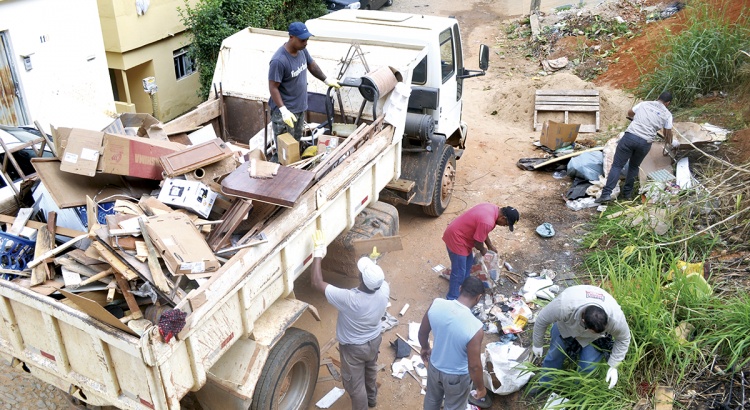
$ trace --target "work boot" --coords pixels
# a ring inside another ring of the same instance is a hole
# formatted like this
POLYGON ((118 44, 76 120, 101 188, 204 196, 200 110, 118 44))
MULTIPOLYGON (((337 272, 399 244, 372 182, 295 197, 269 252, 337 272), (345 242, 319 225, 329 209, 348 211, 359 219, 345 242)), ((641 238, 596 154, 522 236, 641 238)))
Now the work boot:
POLYGON ((601 195, 599 198, 595 199, 595 203, 604 204, 608 203, 612 201, 612 199, 610 195, 601 195))

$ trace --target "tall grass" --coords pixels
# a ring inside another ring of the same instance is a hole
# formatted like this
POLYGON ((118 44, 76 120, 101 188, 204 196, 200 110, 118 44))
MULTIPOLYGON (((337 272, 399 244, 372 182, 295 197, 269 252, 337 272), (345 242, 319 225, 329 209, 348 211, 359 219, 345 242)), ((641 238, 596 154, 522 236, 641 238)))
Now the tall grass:
POLYGON ((656 69, 642 77, 641 83, 635 91, 638 96, 645 99, 655 99, 663 91, 668 90, 673 93, 672 106, 689 106, 697 95, 726 89, 737 85, 739 67, 746 59, 740 50, 747 50, 750 45, 750 33, 749 20, 745 11, 734 23, 727 13, 727 6, 719 8, 700 1, 691 2, 683 12, 686 16, 685 29, 675 34, 667 29, 662 40, 664 46, 658 48, 656 69))

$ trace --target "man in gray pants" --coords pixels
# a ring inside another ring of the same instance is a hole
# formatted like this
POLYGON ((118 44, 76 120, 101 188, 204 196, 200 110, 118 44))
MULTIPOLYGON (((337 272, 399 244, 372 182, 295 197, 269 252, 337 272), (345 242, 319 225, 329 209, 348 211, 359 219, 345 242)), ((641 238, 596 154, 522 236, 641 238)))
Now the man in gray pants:
POLYGON ((384 280, 384 272, 370 258, 364 257, 359 260, 357 265, 360 272, 360 283, 355 289, 341 289, 327 283, 322 278, 321 262, 326 252, 326 247, 322 232, 318 230, 314 237, 314 245, 311 282, 313 288, 325 294, 326 298, 339 312, 337 321, 336 334, 339 345, 343 386, 350 396, 353 410, 365 410, 369 407, 375 407, 377 395, 377 362, 381 340, 381 319, 385 313, 389 298, 389 285, 384 280))
POLYGON ((672 143, 672 115, 667 108, 672 100, 672 93, 664 91, 656 101, 645 101, 635 105, 628 113, 628 117, 633 119, 617 145, 612 165, 608 175, 606 184, 601 193, 600 197, 594 201, 598 203, 606 203, 612 201, 611 194, 618 182, 623 167, 629 162, 627 175, 620 195, 625 199, 631 199, 635 178, 638 174, 640 165, 649 152, 658 131, 663 128, 665 138, 668 143, 672 143))
POLYGON ((428 369, 427 387, 423 410, 440 410, 441 405, 447 410, 466 410, 468 400, 484 409, 492 405, 483 383, 483 370, 480 351, 484 334, 483 325, 470 311, 485 293, 483 283, 475 277, 470 276, 462 282, 458 299, 452 300, 438 298, 434 301, 422 320, 418 335, 421 348, 421 356, 428 369), (470 383, 473 382, 476 393, 470 400, 470 383), (434 332, 434 348, 429 346, 429 335, 434 332))

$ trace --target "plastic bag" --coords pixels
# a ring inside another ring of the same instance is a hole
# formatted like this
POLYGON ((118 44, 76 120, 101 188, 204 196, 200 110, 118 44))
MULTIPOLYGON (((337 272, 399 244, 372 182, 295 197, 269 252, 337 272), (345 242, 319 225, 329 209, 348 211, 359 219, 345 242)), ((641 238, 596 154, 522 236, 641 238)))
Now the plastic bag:
POLYGON ((478 278, 484 282, 486 287, 493 288, 499 276, 500 262, 497 253, 493 251, 487 251, 483 257, 478 250, 474 249, 473 253, 474 261, 471 274, 476 274, 478 278))
POLYGON ((524 353, 526 349, 511 343, 501 343, 495 342, 487 345, 484 357, 484 362, 483 377, 485 386, 495 394, 504 395, 513 393, 521 389, 535 373, 526 370, 524 366, 518 361, 518 357, 524 353))

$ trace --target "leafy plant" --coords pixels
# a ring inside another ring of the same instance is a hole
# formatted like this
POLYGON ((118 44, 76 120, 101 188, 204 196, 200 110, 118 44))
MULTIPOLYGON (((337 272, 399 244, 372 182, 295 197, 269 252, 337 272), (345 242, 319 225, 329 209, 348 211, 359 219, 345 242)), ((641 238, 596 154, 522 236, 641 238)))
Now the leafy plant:
POLYGON ((189 31, 192 41, 188 53, 197 63, 200 79, 199 95, 205 99, 209 94, 215 66, 222 42, 225 38, 249 26, 254 27, 281 30, 286 30, 290 22, 303 21, 323 15, 326 11, 324 3, 301 0, 200 0, 193 6, 186 0, 184 8, 178 8, 182 22, 189 31))

